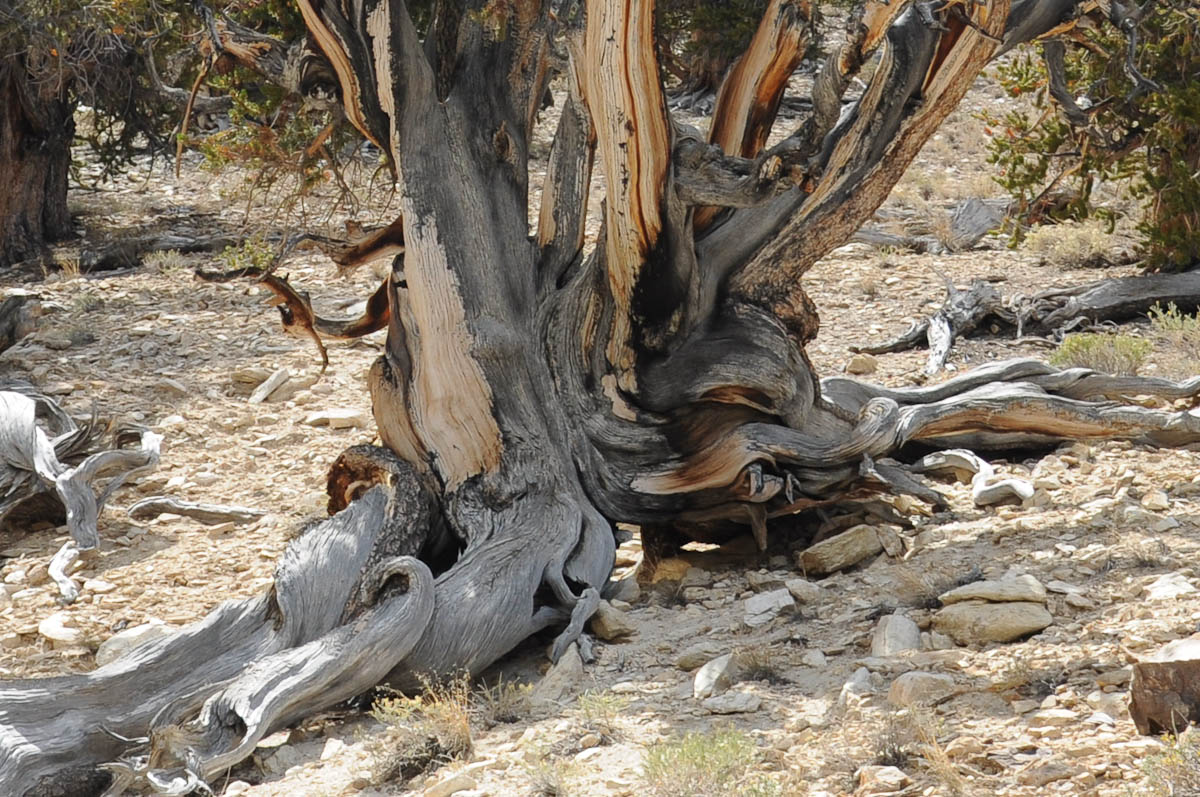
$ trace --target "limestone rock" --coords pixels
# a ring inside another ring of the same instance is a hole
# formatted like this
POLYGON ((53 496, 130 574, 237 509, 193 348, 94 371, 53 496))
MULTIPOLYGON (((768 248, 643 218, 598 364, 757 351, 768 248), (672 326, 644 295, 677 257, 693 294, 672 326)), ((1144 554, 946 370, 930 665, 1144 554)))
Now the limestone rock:
POLYGON ((1031 602, 1044 604, 1046 600, 1046 588, 1031 575, 1023 575, 1011 580, 993 581, 988 580, 969 583, 940 595, 939 600, 946 605, 971 600, 978 600, 1001 603, 1006 602, 1031 602))
POLYGON ((366 428, 370 422, 369 414, 365 410, 342 408, 334 408, 311 413, 305 417, 303 423, 312 426, 323 426, 328 425, 331 429, 354 428, 366 428))
POLYGON ((583 663, 577 643, 572 643, 560 658, 542 678, 533 691, 530 701, 537 706, 557 705, 582 684, 584 674, 583 663))
POLYGON ((846 366, 846 372, 855 375, 867 375, 875 373, 877 369, 877 359, 871 355, 859 353, 851 357, 846 366))
POLYGON ((702 666, 715 658, 719 653, 720 645, 714 641, 706 640, 691 646, 680 653, 675 662, 676 667, 685 671, 692 671, 702 666))
POLYGON ((1069 725, 1075 722, 1078 718, 1075 712, 1061 708, 1050 708, 1035 712, 1030 718, 1030 724, 1036 727, 1052 727, 1069 725))
POLYGON ((784 585, 796 602, 803 604, 811 604, 816 602, 821 598, 822 590, 820 586, 806 579, 800 578, 794 578, 786 581, 784 585))
POLYGON ((607 596, 609 600, 620 600, 631 604, 636 603, 641 596, 641 589, 635 577, 628 576, 622 579, 610 582, 607 596))
POLYGON ((148 622, 123 630, 101 643, 95 655, 97 666, 102 666, 123 657, 132 650, 152 640, 172 635, 173 631, 160 622, 148 622))
POLYGON ((952 696, 956 690, 954 679, 950 676, 943 674, 915 671, 901 674, 892 684, 889 690, 888 701, 894 705, 900 707, 936 705, 952 696))
POLYGON ((790 592, 785 588, 760 593, 746 599, 744 621, 747 626, 758 627, 766 624, 773 620, 783 611, 793 609, 795 604, 790 592))
POLYGON ((66 625, 69 616, 64 612, 55 612, 38 623, 37 630, 40 635, 50 641, 54 648, 59 648, 75 646, 81 644, 83 640, 83 633, 79 629, 71 628, 66 625))
POLYGON ((900 793, 911 783, 911 779, 899 768, 892 766, 869 765, 861 767, 857 772, 858 786, 854 793, 855 797, 881 797, 900 793))
POLYGON ((423 797, 449 797, 454 794, 475 788, 476 784, 475 780, 468 775, 461 773, 451 776, 425 789, 423 793, 423 797))
POLYGON ((1169 499, 1165 492, 1161 490, 1154 490, 1147 493, 1141 500, 1141 505, 1146 509, 1152 511, 1164 511, 1168 509, 1170 505, 1169 499))
POLYGON ((1042 604, 1031 602, 987 603, 980 601, 964 601, 944 607, 933 616, 934 629, 951 637, 961 645, 993 642, 1008 642, 1041 630, 1053 624, 1053 618, 1042 604))
POLYGON ((778 590, 785 587, 785 579, 778 575, 770 572, 762 573, 755 571, 747 571, 746 576, 749 587, 756 592, 764 592, 778 590))
POLYGON ((1191 723, 1200 721, 1200 635, 1171 642, 1133 666, 1130 694, 1129 712, 1140 734, 1174 733, 1191 723))
POLYGON ((905 651, 920 649, 921 633, 916 623, 902 614, 895 613, 880 618, 873 635, 871 646, 871 655, 878 657, 892 656, 905 651))
POLYGON ((824 575, 855 565, 872 556, 876 555, 884 550, 883 546, 875 529, 871 525, 860 524, 830 538, 817 543, 799 554, 799 564, 807 574, 824 575))
POLYGON ((591 628, 598 638, 610 642, 630 636, 636 633, 636 628, 628 619, 624 613, 614 607, 607 601, 602 600, 590 621, 591 628))
POLYGON ((706 710, 715 714, 753 713, 759 710, 762 702, 759 696, 751 693, 741 692, 729 692, 703 700, 701 705, 706 710))
POLYGON ((718 695, 727 690, 736 679, 737 662, 733 653, 729 653, 710 661, 696 672, 693 683, 693 698, 702 699, 718 695))
POLYGON ((1160 577, 1144 588, 1149 600, 1163 600, 1176 598, 1188 594, 1196 592, 1196 587, 1189 582, 1186 577, 1179 573, 1170 573, 1160 577))

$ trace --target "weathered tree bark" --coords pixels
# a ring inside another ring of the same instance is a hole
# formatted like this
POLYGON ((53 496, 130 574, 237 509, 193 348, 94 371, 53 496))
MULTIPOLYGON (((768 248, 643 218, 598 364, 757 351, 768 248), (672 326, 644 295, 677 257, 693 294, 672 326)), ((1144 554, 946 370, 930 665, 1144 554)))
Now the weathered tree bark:
MULTIPOLYGON (((120 783, 179 794, 245 756, 264 734, 379 681, 414 687, 423 673, 482 669, 538 630, 555 627, 554 658, 576 639, 612 569, 615 520, 717 542, 750 530, 765 547, 772 518, 892 488, 932 495, 900 466, 874 464, 914 443, 937 448, 1044 444, 1067 438, 1121 437, 1164 446, 1200 441, 1200 417, 1090 400, 1125 390, 1193 397, 1200 383, 1120 382, 1079 369, 1061 372, 1031 360, 997 364, 932 387, 893 391, 844 379, 817 380, 803 348, 817 333, 817 312, 799 284, 806 270, 864 222, 999 47, 1068 23, 1074 1, 1005 0, 936 7, 869 3, 817 78, 811 113, 780 146, 763 149, 790 54, 748 53, 723 89, 714 143, 676 127, 669 113, 654 50, 653 0, 586 0, 583 15, 534 0, 439 11, 423 43, 402 0, 299 0, 306 22, 338 77, 347 117, 391 155, 401 187, 403 247, 371 313, 358 330, 386 322, 386 350, 370 371, 369 384, 382 448, 352 448, 334 465, 329 480, 331 517, 288 548, 268 596, 220 608, 201 623, 86 676, 0 686, 0 786, 15 794, 50 794, 92 777, 91 765, 119 758, 120 783), (566 40, 570 92, 551 154, 536 235, 528 232, 528 141, 546 86, 555 36, 566 40), (593 164, 607 179, 604 225, 595 249, 584 251, 584 224, 593 164), (881 47, 881 59, 861 98, 841 112, 849 79, 881 47), (697 228, 695 207, 726 207, 697 228)), ((772 2, 756 45, 802 41, 807 5, 772 2)), ((284 291, 281 301, 320 335, 320 319, 284 291)))
POLYGON ((40 57, 36 52, 8 55, 0 61, 0 175, 4 175, 4 187, 0 194, 0 268, 40 255, 45 252, 45 243, 69 236, 72 232, 67 204, 67 191, 71 144, 74 132, 73 105, 68 101, 65 84, 44 78, 32 79, 26 61, 40 57))

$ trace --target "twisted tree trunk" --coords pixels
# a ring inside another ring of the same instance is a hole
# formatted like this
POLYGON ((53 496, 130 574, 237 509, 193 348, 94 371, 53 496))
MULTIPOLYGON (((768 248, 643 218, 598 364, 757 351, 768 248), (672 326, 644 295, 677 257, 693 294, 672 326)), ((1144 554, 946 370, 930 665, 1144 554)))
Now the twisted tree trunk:
MULTIPOLYGON (((386 679, 410 687, 422 673, 482 669, 533 633, 558 626, 555 657, 579 635, 613 566, 613 521, 668 527, 694 539, 721 540, 750 528, 764 545, 772 518, 914 481, 873 461, 918 440, 926 446, 1021 445, 1079 437, 1125 437, 1168 446, 1200 440, 1200 418, 1091 400, 1132 391, 1193 396, 1199 385, 1123 381, 1021 361, 999 364, 928 389, 886 390, 840 378, 818 382, 803 348, 817 333, 818 315, 799 283, 805 271, 867 219, 996 50, 1068 23, 1074 1, 998 0, 959 5, 868 4, 816 80, 812 114, 779 146, 763 149, 788 74, 812 24, 807 0, 775 0, 719 101, 712 144, 675 125, 667 110, 653 44, 653 0, 587 0, 582 10, 531 0, 463 9, 440 3, 425 41, 420 41, 402 0, 300 0, 307 24, 338 77, 348 119, 390 154, 401 187, 404 249, 383 289, 387 306, 364 329, 387 323, 387 345, 368 377, 382 449, 352 448, 330 471, 330 518, 291 546, 266 597, 220 607, 204 621, 85 676, 0 685, 0 786, 14 794, 55 794, 96 783, 94 764, 107 761, 123 782, 180 793, 246 756, 265 733, 386 679), (527 228, 529 134, 548 81, 554 36, 567 43, 569 92, 553 146, 537 229, 527 228), (594 162, 607 183, 604 225, 594 251, 584 251, 584 221, 594 162), (844 114, 841 97, 858 68, 880 47, 883 56, 862 97, 844 114)), ((311 329, 349 328, 309 318, 311 329)))

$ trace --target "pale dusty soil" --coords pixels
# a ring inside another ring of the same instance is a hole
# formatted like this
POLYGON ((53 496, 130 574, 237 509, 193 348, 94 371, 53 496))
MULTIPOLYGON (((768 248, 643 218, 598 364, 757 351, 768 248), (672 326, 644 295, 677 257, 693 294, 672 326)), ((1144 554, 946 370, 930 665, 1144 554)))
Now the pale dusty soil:
MULTIPOLYGON (((572 795, 644 794, 639 768, 647 745, 688 731, 730 727, 749 732, 761 747, 760 770, 789 794, 851 792, 857 767, 877 760, 890 735, 912 752, 902 767, 915 784, 906 794, 950 794, 947 778, 885 697, 892 678, 912 668, 948 673, 962 692, 936 708, 933 724, 941 747, 965 752, 950 761, 969 795, 1138 794, 1142 763, 1160 744, 1139 736, 1123 707, 1124 687, 1099 688, 1095 678, 1197 628, 1200 592, 1165 602, 1148 602, 1143 585, 1171 571, 1198 582, 1197 453, 1110 443, 1059 449, 1044 456, 995 463, 1001 471, 1037 479, 1038 495, 1026 507, 975 508, 964 485, 942 484, 953 509, 930 517, 914 512, 904 559, 882 555, 864 566, 820 581, 822 599, 755 632, 742 624, 748 569, 796 578, 784 539, 763 556, 720 552, 688 553, 710 583, 669 602, 646 592, 627 612, 638 633, 622 645, 601 643, 577 690, 608 690, 622 697, 611 743, 581 750, 587 728, 573 696, 548 715, 475 731, 475 754, 413 783, 369 783, 380 745, 380 723, 351 711, 333 713, 273 740, 222 783, 252 782, 254 795, 413 794, 465 767, 487 795, 527 794, 538 757, 564 769, 572 795), (986 578, 1020 572, 1081 586, 1089 605, 1069 606, 1062 595, 1050 595, 1054 625, 1022 642, 926 652, 892 661, 867 660, 873 693, 839 701, 842 686, 868 656, 871 632, 881 611, 898 608, 924 626, 933 612, 919 607, 923 582, 947 584, 978 566, 986 578), (673 664, 679 652, 705 639, 720 653, 740 646, 766 649, 779 678, 734 686, 763 698, 758 712, 709 716, 691 696, 692 676, 673 664), (1121 511, 1153 488, 1168 491, 1170 508, 1156 515, 1176 522, 1125 524, 1121 511), (1040 700, 1071 712, 1065 725, 1041 728, 1032 717, 1040 700), (814 650, 828 658, 821 668, 800 661, 814 650), (1097 705, 1113 720, 1090 719, 1097 705)), ((114 276, 24 278, 19 284, 59 304, 33 339, 0 356, 0 373, 30 378, 80 415, 94 404, 106 413, 150 425, 165 434, 160 470, 117 494, 101 519, 102 553, 75 575, 116 585, 61 610, 39 572, 66 537, 63 528, 0 537, 0 575, 26 570, 19 597, 0 610, 0 677, 32 677, 90 670, 96 645, 120 629, 155 619, 177 627, 197 620, 220 601, 255 595, 269 584, 275 559, 303 521, 323 513, 325 469, 345 447, 372 440, 373 430, 316 428, 302 423, 316 409, 370 409, 363 379, 382 339, 330 344, 331 366, 323 378, 310 344, 283 336, 261 290, 240 284, 200 284, 180 267, 114 276), (160 494, 264 508, 263 521, 215 535, 196 521, 171 517, 134 524, 122 510, 145 494, 160 494), (239 370, 289 368, 296 390, 261 405, 248 405, 239 370), (57 650, 37 634, 38 622, 57 610, 85 635, 86 645, 57 650), (77 341, 62 351, 38 343, 66 335, 77 341)), ((1004 291, 1024 293, 1098 278, 1098 271, 1062 271, 995 239, 986 250, 950 256, 884 255, 862 246, 845 247, 813 268, 806 285, 822 312, 822 333, 810 351, 820 374, 837 373, 849 359, 847 344, 888 338, 941 303, 944 288, 933 266, 961 285, 972 277, 997 277, 1004 291)), ((159 165, 147 183, 145 172, 96 192, 78 192, 72 203, 91 230, 132 228, 205 214, 202 223, 235 228, 244 221, 241 202, 229 200, 238 176, 214 178, 194 169, 177 181, 159 165)), ((983 179, 982 136, 969 111, 1004 100, 980 89, 925 154, 891 201, 915 209, 995 190, 983 179)), ((313 253, 298 253, 285 269, 327 313, 345 313, 377 283, 368 269, 341 279, 313 253)), ((959 370, 999 358, 1046 355, 1044 347, 986 338, 958 342, 949 362, 959 370)), ((918 380, 924 351, 880 356, 876 379, 899 386, 918 380)), ((533 680, 544 666, 544 640, 535 640, 499 666, 511 678, 533 680)), ((618 577, 637 565, 637 540, 622 547, 618 577)), ((215 257, 184 257, 185 267, 215 267, 215 257)), ((310 201, 310 217, 324 217, 328 197, 310 201)), ((1145 374, 1174 366, 1161 352, 1145 374)), ((387 218, 383 209, 366 207, 360 220, 387 218)))

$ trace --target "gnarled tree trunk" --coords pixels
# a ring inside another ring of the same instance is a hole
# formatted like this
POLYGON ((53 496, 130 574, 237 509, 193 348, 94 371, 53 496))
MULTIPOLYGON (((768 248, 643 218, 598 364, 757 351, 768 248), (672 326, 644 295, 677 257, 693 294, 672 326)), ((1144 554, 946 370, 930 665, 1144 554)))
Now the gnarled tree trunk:
POLYGON ((44 252, 46 242, 60 239, 72 233, 67 206, 68 173, 70 166, 70 146, 74 135, 73 107, 66 97, 65 87, 50 78, 34 80, 26 68, 26 59, 39 57, 36 53, 8 55, 0 61, 0 173, 5 181, 0 196, 0 268, 44 252))
MULTIPOLYGON (((208 619, 86 676, 0 686, 0 785, 14 794, 39 794, 90 782, 93 763, 110 762, 121 781, 179 793, 246 756, 264 734, 382 680, 411 687, 422 673, 482 669, 536 631, 557 626, 555 657, 579 635, 613 566, 613 521, 670 527, 687 538, 722 541, 749 528, 764 545, 771 519, 913 481, 900 468, 873 463, 907 446, 1025 445, 1078 437, 1125 437, 1167 446, 1200 440, 1200 418, 1092 400, 1135 391, 1193 396, 1198 384, 1119 383, 1083 370, 1060 372, 1032 360, 998 364, 933 387, 893 391, 842 379, 817 380, 803 348, 817 334, 818 314, 799 283, 806 270, 867 219, 995 52, 1070 22, 1072 0, 997 0, 940 6, 868 3, 816 80, 812 112, 780 146, 764 149, 786 78, 812 24, 807 0, 773 0, 747 53, 722 91, 710 143, 674 123, 668 112, 654 51, 653 0, 587 0, 583 9, 529 0, 463 8, 439 3, 427 38, 420 42, 403 0, 300 0, 307 24, 338 78, 348 118, 391 156, 401 188, 403 247, 366 330, 386 323, 388 343, 368 377, 382 448, 352 448, 334 465, 329 482, 331 518, 308 532, 284 556, 268 596, 219 608, 208 619), (536 231, 527 225, 529 135, 548 80, 554 36, 566 42, 568 94, 551 154, 536 231), (607 184, 604 224, 594 251, 584 249, 584 220, 594 164, 607 184), (861 98, 843 113, 842 98, 853 74, 881 47, 881 60, 861 98)), ((314 330, 351 328, 310 318, 314 330)))

